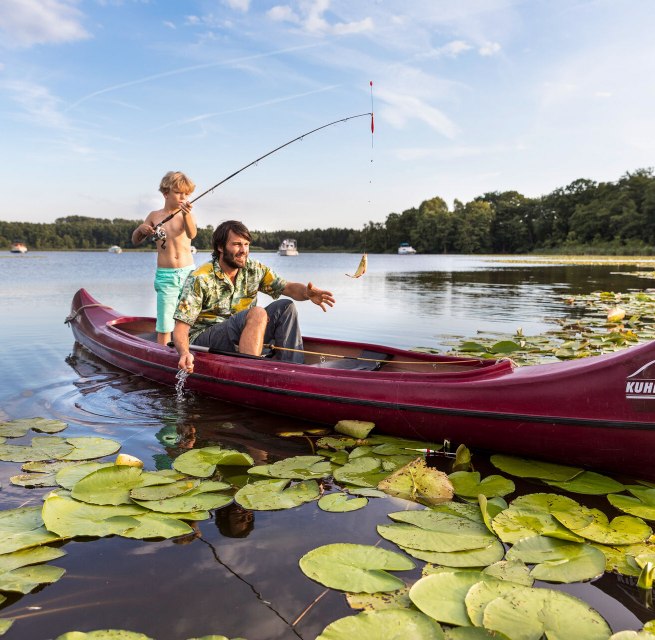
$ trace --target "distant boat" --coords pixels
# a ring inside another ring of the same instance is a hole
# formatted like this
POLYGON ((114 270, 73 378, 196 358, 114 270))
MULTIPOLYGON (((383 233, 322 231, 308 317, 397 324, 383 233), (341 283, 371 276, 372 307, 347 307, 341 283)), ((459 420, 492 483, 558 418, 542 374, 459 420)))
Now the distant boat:
POLYGON ((11 244, 10 251, 12 253, 18 253, 23 254, 27 252, 28 250, 25 244, 21 242, 14 242, 11 244))
POLYGON ((406 242, 402 242, 404 243, 401 243, 398 249, 398 254, 401 255, 407 255, 416 254, 416 250, 408 243, 406 242))
POLYGON ((195 254, 197 253, 197 249, 196 247, 192 245, 190 248, 190 250, 191 254, 195 254))
POLYGON ((121 247, 117 245, 112 245, 108 250, 108 252, 118 254, 122 253, 122 249, 121 247))
POLYGON ((279 246, 278 254, 282 256, 298 256, 297 244, 295 239, 284 239, 279 246))

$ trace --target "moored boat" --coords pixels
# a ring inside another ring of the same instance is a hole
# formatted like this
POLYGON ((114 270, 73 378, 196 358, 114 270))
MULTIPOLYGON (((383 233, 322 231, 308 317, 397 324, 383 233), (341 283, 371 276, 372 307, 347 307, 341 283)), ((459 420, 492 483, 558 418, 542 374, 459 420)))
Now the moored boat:
POLYGON ((404 242, 399 245, 398 252, 399 255, 412 255, 417 253, 415 249, 408 243, 404 242))
MULTIPOLYGON (((478 448, 655 479, 653 452, 655 445, 655 341, 610 354, 559 363, 515 367, 509 359, 492 360, 427 354, 372 344, 306 337, 305 341, 306 361, 303 365, 233 354, 196 353, 194 373, 186 380, 186 388, 237 404, 330 425, 345 418, 372 421, 379 432, 431 441, 447 440, 478 448)), ((161 383, 175 386, 178 357, 174 349, 155 343, 154 318, 125 316, 98 302, 82 288, 73 298, 69 322, 77 342, 108 363, 161 383)))
POLYGON ((111 253, 118 254, 122 253, 122 249, 121 247, 117 245, 112 245, 114 246, 109 247, 108 252, 111 253))
POLYGON ((11 243, 10 250, 11 253, 18 253, 23 254, 27 252, 28 250, 26 245, 22 242, 21 242, 16 241, 11 243))
POLYGON ((297 256, 299 253, 297 248, 297 244, 295 239, 284 239, 279 246, 278 250, 278 254, 282 256, 297 256))

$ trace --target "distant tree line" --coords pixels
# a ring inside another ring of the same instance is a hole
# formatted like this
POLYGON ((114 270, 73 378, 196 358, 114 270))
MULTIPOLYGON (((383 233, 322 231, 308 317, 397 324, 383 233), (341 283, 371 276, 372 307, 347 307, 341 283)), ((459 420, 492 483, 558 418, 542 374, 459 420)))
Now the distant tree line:
MULTIPOLYGON (((283 238, 295 238, 301 251, 367 251, 373 253, 395 252, 400 242, 408 242, 420 253, 492 253, 509 254, 538 252, 651 254, 655 246, 655 178, 652 167, 627 173, 615 182, 597 182, 582 178, 539 198, 528 198, 516 191, 488 192, 465 204, 456 200, 451 211, 443 199, 437 196, 401 213, 390 213, 384 222, 369 222, 360 230, 343 228, 267 231, 253 231, 253 247, 275 251, 283 238)), ((131 249, 131 234, 140 221, 117 218, 112 220, 73 215, 57 219, 54 223, 0 222, 0 247, 8 248, 12 241, 22 241, 31 249, 106 249, 114 244, 131 249)), ((199 228, 194 244, 200 250, 211 250, 212 227, 199 228)))

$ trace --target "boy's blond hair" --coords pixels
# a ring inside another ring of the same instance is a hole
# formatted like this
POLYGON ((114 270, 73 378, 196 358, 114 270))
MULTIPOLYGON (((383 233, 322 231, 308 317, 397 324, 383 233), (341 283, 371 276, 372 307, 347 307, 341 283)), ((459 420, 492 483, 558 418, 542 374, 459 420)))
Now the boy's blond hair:
POLYGON ((177 171, 168 171, 162 179, 160 183, 159 190, 162 194, 166 195, 171 190, 175 190, 186 194, 190 194, 195 190, 195 185, 184 173, 177 171))

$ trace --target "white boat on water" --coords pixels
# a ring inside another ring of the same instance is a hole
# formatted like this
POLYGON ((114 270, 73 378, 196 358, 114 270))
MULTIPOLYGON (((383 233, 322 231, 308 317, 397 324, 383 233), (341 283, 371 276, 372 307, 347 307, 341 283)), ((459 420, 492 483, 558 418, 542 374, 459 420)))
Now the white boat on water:
POLYGON ((402 242, 404 243, 401 243, 398 249, 398 254, 401 255, 409 255, 416 254, 416 250, 408 243, 406 242, 402 242))
POLYGON ((117 245, 112 245, 108 250, 108 252, 118 254, 122 253, 122 249, 121 247, 117 245))
POLYGON ((192 254, 196 254, 197 252, 197 248, 195 246, 191 245, 190 249, 190 253, 192 254))
POLYGON ((18 253, 23 254, 27 252, 28 250, 25 244, 21 242, 14 242, 11 244, 10 251, 12 253, 18 253))
POLYGON ((284 239, 279 246, 278 250, 278 254, 282 256, 298 256, 297 244, 295 239, 284 239))

